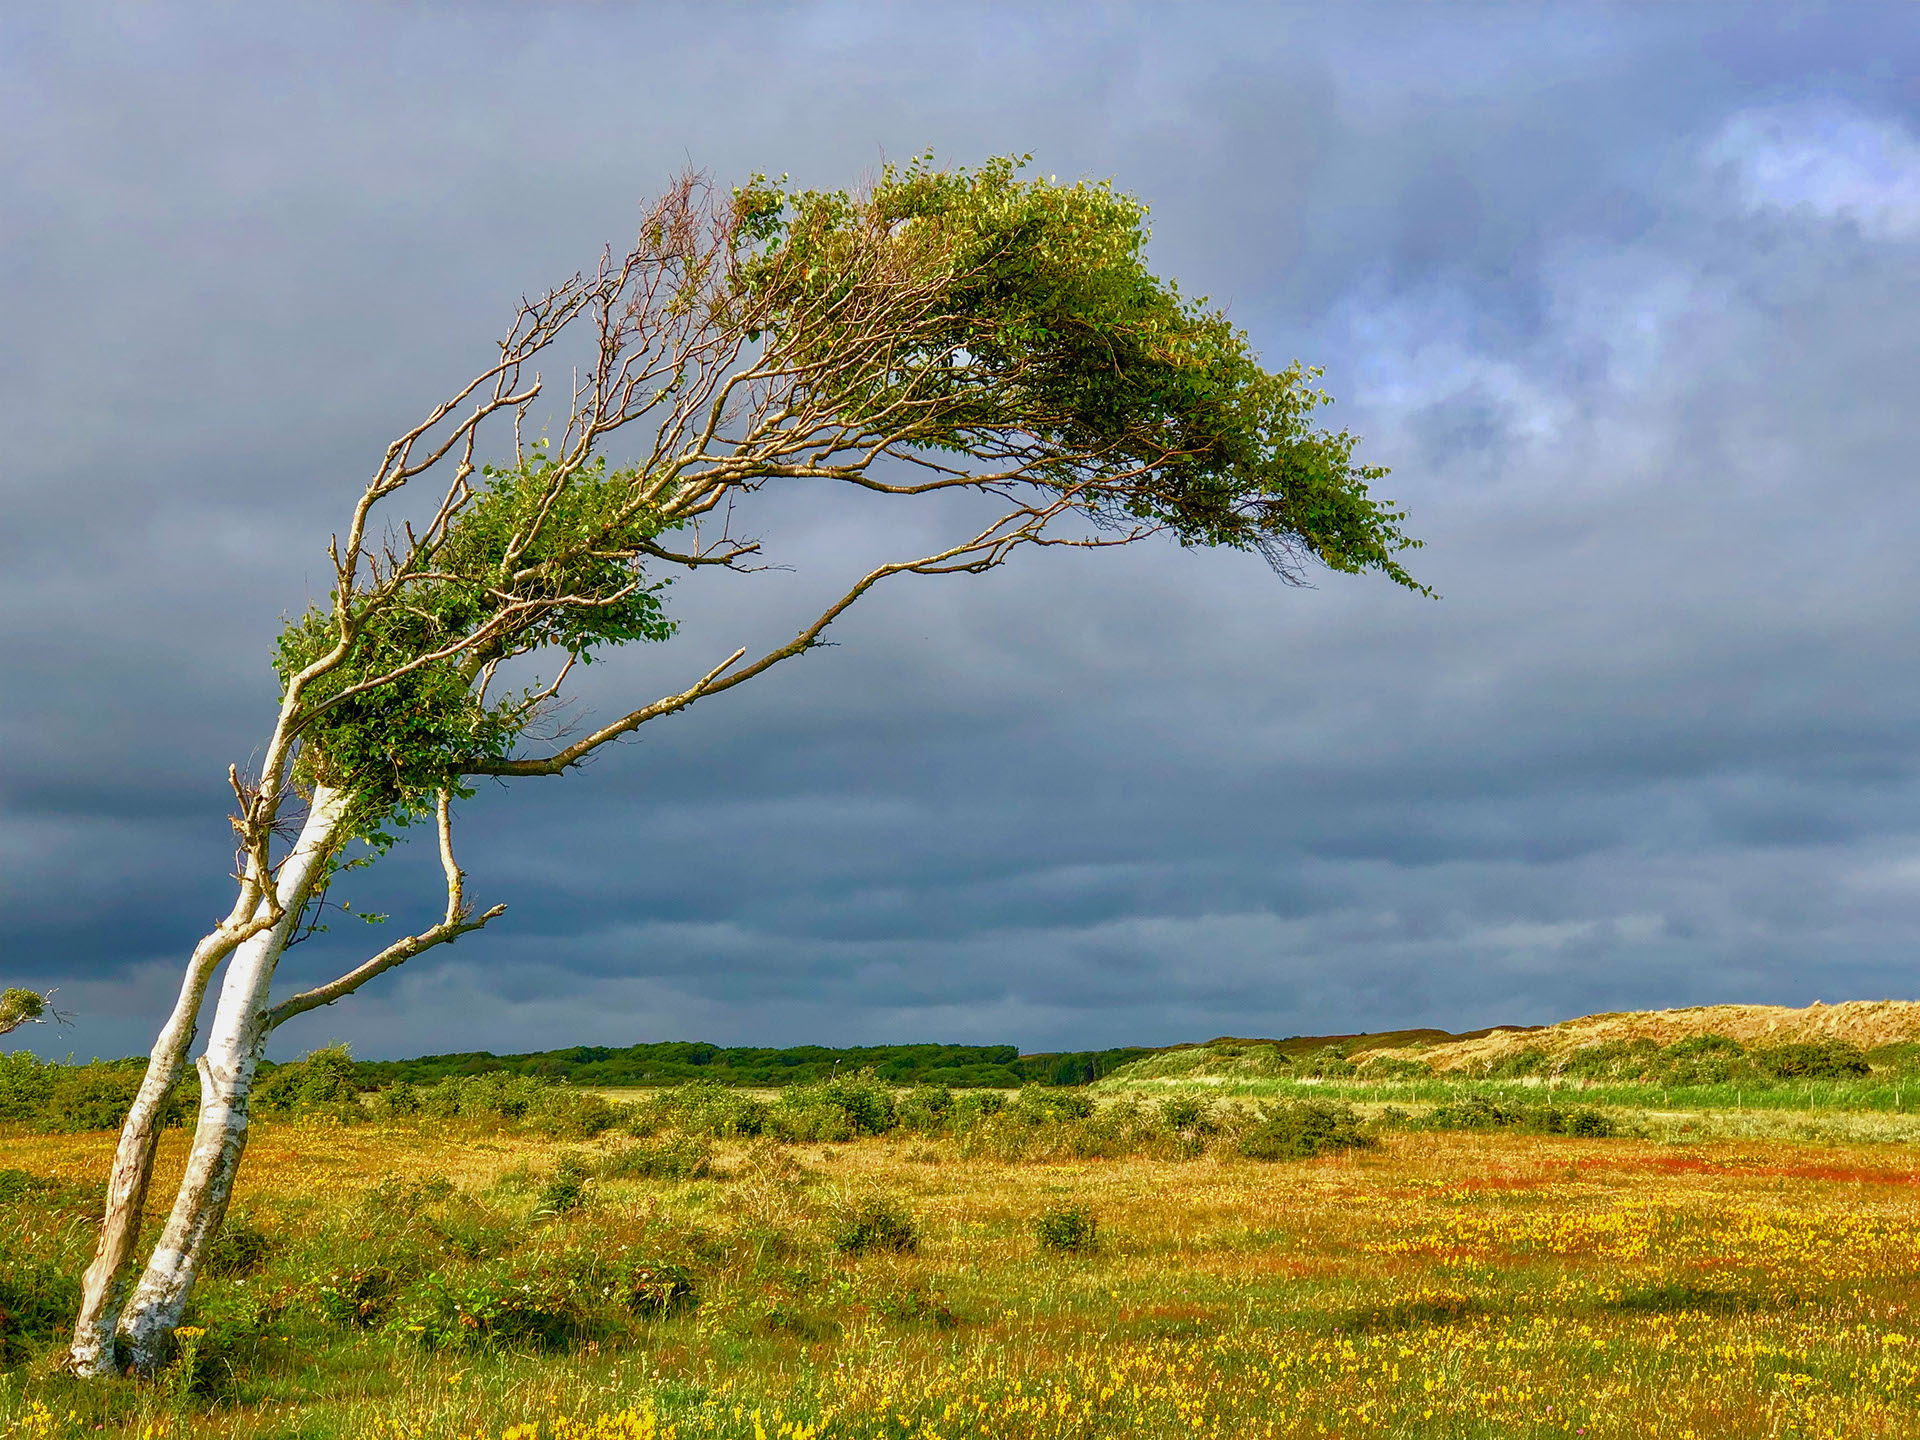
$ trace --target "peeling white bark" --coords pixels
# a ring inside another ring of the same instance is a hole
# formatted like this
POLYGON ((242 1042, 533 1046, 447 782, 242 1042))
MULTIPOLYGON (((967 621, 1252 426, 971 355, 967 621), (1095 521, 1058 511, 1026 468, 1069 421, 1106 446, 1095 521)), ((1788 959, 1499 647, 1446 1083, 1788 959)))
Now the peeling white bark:
POLYGON ((117 1328, 130 1342, 134 1369, 149 1374, 165 1361, 165 1347, 185 1308, 205 1248, 225 1217, 235 1173, 246 1144, 250 1085, 270 1030, 267 1013, 273 971, 324 863, 341 842, 349 796, 323 787, 317 789, 301 835, 276 876, 276 892, 283 912, 278 923, 241 944, 230 959, 204 1053, 198 1062, 202 1090, 199 1117, 183 1180, 165 1229, 117 1328))
POLYGON ((175 1005, 150 1054, 149 1065, 124 1124, 111 1175, 96 1253, 83 1279, 82 1300, 70 1353, 70 1366, 79 1375, 95 1379, 114 1372, 113 1339, 124 1300, 158 1139, 162 1107, 183 1073, 205 989, 222 951, 217 931, 197 947, 175 1005))

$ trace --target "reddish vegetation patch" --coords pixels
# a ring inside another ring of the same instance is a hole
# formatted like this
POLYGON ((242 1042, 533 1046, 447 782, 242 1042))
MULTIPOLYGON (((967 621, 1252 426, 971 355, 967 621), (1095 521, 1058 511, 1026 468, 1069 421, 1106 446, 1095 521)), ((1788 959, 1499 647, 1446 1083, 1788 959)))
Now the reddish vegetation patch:
POLYGON ((1717 1160, 1693 1156, 1651 1156, 1642 1158, 1622 1158, 1607 1167, 1612 1170, 1653 1173, 1667 1175, 1708 1174, 1748 1178, 1772 1178, 1902 1186, 1920 1185, 1920 1171, 1909 1169, 1896 1170, 1818 1161, 1762 1164, 1743 1160, 1717 1160))
POLYGON ((1764 1176, 1871 1184, 1896 1185, 1920 1185, 1920 1174, 1913 1171, 1895 1171, 1831 1165, 1763 1166, 1751 1172, 1764 1176))
POLYGON ((1471 1177, 1462 1180, 1455 1188, 1460 1192, 1515 1191, 1539 1188, 1555 1177, 1539 1173, 1529 1174, 1511 1174, 1471 1177))

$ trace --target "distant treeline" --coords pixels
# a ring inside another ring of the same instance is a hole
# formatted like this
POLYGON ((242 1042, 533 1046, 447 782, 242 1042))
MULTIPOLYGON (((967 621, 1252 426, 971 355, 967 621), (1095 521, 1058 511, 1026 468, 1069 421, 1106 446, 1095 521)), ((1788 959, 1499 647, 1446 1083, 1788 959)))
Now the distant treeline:
POLYGON ((1157 1052, 1150 1047, 1124 1047, 1095 1051, 1022 1055, 1016 1047, 925 1044, 835 1048, 812 1045, 781 1048, 725 1047, 699 1042, 665 1042, 624 1047, 583 1046, 526 1054, 458 1053, 401 1060, 355 1062, 355 1082, 367 1089, 395 1083, 430 1084, 446 1078, 498 1072, 598 1086, 670 1086, 699 1078, 747 1088, 810 1084, 867 1070, 892 1085, 926 1084, 959 1088, 1081 1085, 1105 1077, 1124 1064, 1157 1052))

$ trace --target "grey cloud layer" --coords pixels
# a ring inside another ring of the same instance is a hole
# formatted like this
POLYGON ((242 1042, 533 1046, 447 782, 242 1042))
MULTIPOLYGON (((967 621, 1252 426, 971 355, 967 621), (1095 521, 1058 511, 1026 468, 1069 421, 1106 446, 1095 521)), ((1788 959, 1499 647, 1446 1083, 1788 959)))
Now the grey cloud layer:
MULTIPOLYGON (((1033 1047, 1551 1017, 1595 1008, 1732 999, 1800 1001, 1910 992, 1920 867, 1912 324, 1920 283, 1920 99, 1900 86, 1916 46, 1904 11, 1549 10, 1540 14, 1241 10, 955 11, 936 30, 909 10, 814 6, 689 19, 664 11, 307 12, 285 19, 125 11, 121 27, 11 21, 0 179, 32 218, 0 235, 14 318, 0 355, 14 458, 0 543, 0 963, 7 977, 60 986, 82 1052, 141 1049, 181 954, 224 902, 223 770, 259 743, 274 619, 325 587, 321 545, 380 445, 475 363, 512 297, 585 261, 680 160, 835 184, 931 143, 946 160, 1030 148, 1043 172, 1110 174, 1154 203, 1157 263, 1227 302, 1270 357, 1313 359, 1413 517, 1439 604, 1337 576, 1286 592, 1254 561, 1155 549, 895 590, 842 622, 838 646, 607 756, 586 781, 485 791, 465 808, 474 890, 514 906, 502 927, 290 1028, 284 1050, 343 1036, 368 1054, 693 1036, 764 1041, 1008 1038, 1033 1047)), ((795 572, 675 591, 683 637, 596 670, 582 708, 603 710, 782 626, 862 557, 919 533, 930 517, 773 498, 763 525, 795 572)), ((429 856, 409 855, 355 889, 355 900, 404 916, 431 902, 429 856)), ((289 955, 294 980, 355 958, 340 927, 289 955)))

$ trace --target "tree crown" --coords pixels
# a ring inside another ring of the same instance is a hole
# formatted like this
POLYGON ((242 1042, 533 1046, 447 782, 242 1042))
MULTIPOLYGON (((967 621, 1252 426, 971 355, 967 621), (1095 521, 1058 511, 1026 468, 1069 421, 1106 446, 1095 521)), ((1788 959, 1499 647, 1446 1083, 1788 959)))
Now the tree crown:
POLYGON ((393 447, 360 503, 331 600, 289 623, 277 644, 285 737, 299 742, 296 778, 353 790, 369 819, 423 809, 428 795, 476 773, 544 773, 513 757, 531 719, 559 685, 490 695, 497 666, 534 650, 562 655, 561 673, 605 648, 673 633, 648 562, 736 567, 761 545, 701 522, 768 483, 842 481, 893 496, 964 487, 1004 502, 1001 519, 947 550, 876 570, 788 646, 674 703, 729 686, 812 644, 839 610, 885 574, 991 569, 1024 544, 1110 545, 1167 532, 1182 544, 1254 550, 1294 583, 1312 560, 1346 573, 1372 569, 1424 593, 1395 557, 1418 544, 1400 529, 1403 513, 1369 493, 1385 470, 1354 463, 1352 435, 1312 427, 1317 369, 1264 370, 1244 331, 1146 268, 1146 207, 1104 182, 1022 178, 1023 159, 997 158, 976 170, 937 168, 923 156, 859 192, 792 189, 758 175, 726 197, 690 175, 653 208, 632 252, 523 306, 497 365, 393 447), (582 319, 593 327, 593 356, 556 442, 519 443, 520 422, 540 388, 514 389, 524 368, 582 319), (363 539, 371 507, 451 454, 461 456, 432 523, 390 534, 379 552, 363 539), (513 458, 492 467, 473 463, 479 424, 501 409, 515 414, 513 458), (618 429, 641 421, 638 458, 611 469, 604 448, 618 429), (493 385, 443 440, 432 435, 487 380, 493 385))

